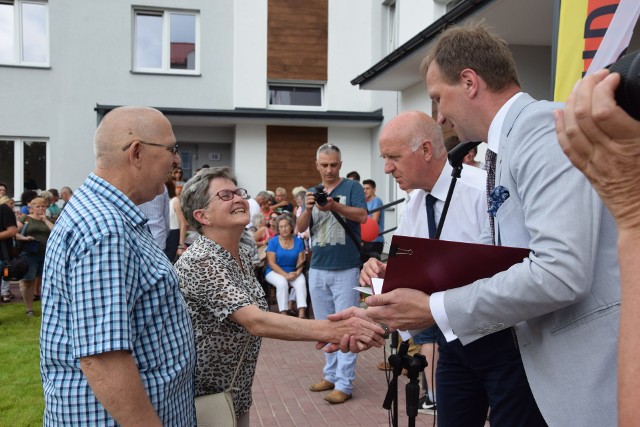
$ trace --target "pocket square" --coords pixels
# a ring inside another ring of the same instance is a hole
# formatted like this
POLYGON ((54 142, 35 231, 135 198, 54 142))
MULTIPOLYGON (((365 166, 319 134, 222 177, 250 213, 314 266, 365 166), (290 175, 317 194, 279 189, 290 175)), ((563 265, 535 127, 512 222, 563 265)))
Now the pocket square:
POLYGON ((508 189, 503 186, 496 186, 492 191, 489 196, 489 207, 487 211, 491 217, 495 217, 498 210, 503 203, 508 199, 510 195, 508 189))

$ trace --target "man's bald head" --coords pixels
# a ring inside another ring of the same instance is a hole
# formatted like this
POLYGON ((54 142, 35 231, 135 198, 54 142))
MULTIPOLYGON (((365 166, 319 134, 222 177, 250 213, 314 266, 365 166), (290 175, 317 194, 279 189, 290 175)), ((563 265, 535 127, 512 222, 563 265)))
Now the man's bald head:
POLYGON ((173 135, 171 124, 161 112, 150 107, 132 106, 122 106, 114 109, 105 115, 95 132, 94 141, 94 149, 96 157, 96 167, 107 169, 120 166, 126 160, 127 156, 123 148, 133 141, 156 141, 163 138, 169 133, 173 135))
POLYGON ((446 163, 447 154, 444 147, 442 131, 439 125, 430 117, 426 114, 418 111, 411 111, 400 114, 387 123, 380 134, 379 143, 381 157, 385 160, 385 173, 392 175, 401 189, 421 189, 430 192, 438 179, 446 163))
POLYGON ((392 135, 394 139, 406 141, 409 145, 412 151, 416 151, 422 145, 424 141, 430 141, 433 149, 433 155, 437 160, 446 157, 447 153, 445 148, 443 135, 441 127, 428 115, 419 111, 410 111, 401 113, 391 120, 383 129, 381 133, 380 139, 384 139, 392 135))

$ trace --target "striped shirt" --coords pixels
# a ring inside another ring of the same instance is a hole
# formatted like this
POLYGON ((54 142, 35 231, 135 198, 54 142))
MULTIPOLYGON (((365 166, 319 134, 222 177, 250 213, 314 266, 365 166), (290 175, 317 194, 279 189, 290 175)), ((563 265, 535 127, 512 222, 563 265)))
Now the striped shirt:
POLYGON ((134 358, 147 394, 164 425, 179 426, 195 426, 194 388, 195 352, 193 332, 186 305, 178 287, 178 278, 167 258, 154 242, 146 224, 146 217, 125 194, 92 173, 64 209, 51 234, 47 247, 43 279, 42 325, 40 339, 40 364, 45 400, 44 425, 109 426, 117 425, 93 394, 80 368, 79 358, 119 350, 129 351, 134 358))

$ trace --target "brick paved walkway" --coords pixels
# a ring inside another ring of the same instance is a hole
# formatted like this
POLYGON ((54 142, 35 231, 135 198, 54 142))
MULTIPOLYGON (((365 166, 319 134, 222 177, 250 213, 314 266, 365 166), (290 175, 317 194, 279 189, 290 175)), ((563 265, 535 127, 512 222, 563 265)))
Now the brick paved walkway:
MULTIPOLYGON (((322 369, 324 365, 324 356, 322 352, 315 350, 314 343, 304 342, 288 342, 264 338, 263 340, 253 387, 253 397, 254 401, 251 411, 251 426, 355 426, 380 427, 389 425, 387 411, 381 407, 387 389, 384 371, 377 370, 376 365, 383 360, 383 349, 372 349, 359 355, 352 399, 341 405, 331 405, 323 399, 324 392, 312 392, 307 389, 309 385, 322 379, 322 369)), ((408 426, 408 421, 405 408, 404 387, 408 381, 406 377, 402 377, 399 386, 399 419, 398 426, 408 426)), ((416 420, 416 426, 433 426, 433 416, 428 414, 419 414, 416 420)))

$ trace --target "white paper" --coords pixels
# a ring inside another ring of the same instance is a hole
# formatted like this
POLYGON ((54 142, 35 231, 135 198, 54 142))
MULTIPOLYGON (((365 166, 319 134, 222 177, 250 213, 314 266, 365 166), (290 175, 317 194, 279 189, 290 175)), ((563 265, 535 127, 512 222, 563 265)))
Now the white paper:
POLYGON ((372 285, 374 290, 374 294, 378 295, 382 293, 383 281, 383 279, 379 278, 372 278, 372 285))
POLYGON ((377 278, 372 278, 372 287, 366 286, 361 286, 352 288, 359 292, 363 293, 367 295, 377 295, 382 293, 382 291, 383 279, 377 278))
POLYGON ((416 331, 398 330, 398 332, 400 336, 402 341, 404 341, 408 340, 412 338, 412 334, 411 333, 416 331))
MULTIPOLYGON (((377 295, 382 293, 383 279, 379 278, 372 278, 372 287, 355 287, 354 289, 367 295, 377 295)), ((412 336, 418 334, 422 330, 416 330, 406 331, 398 330, 399 334, 403 341, 409 340, 412 336)))

